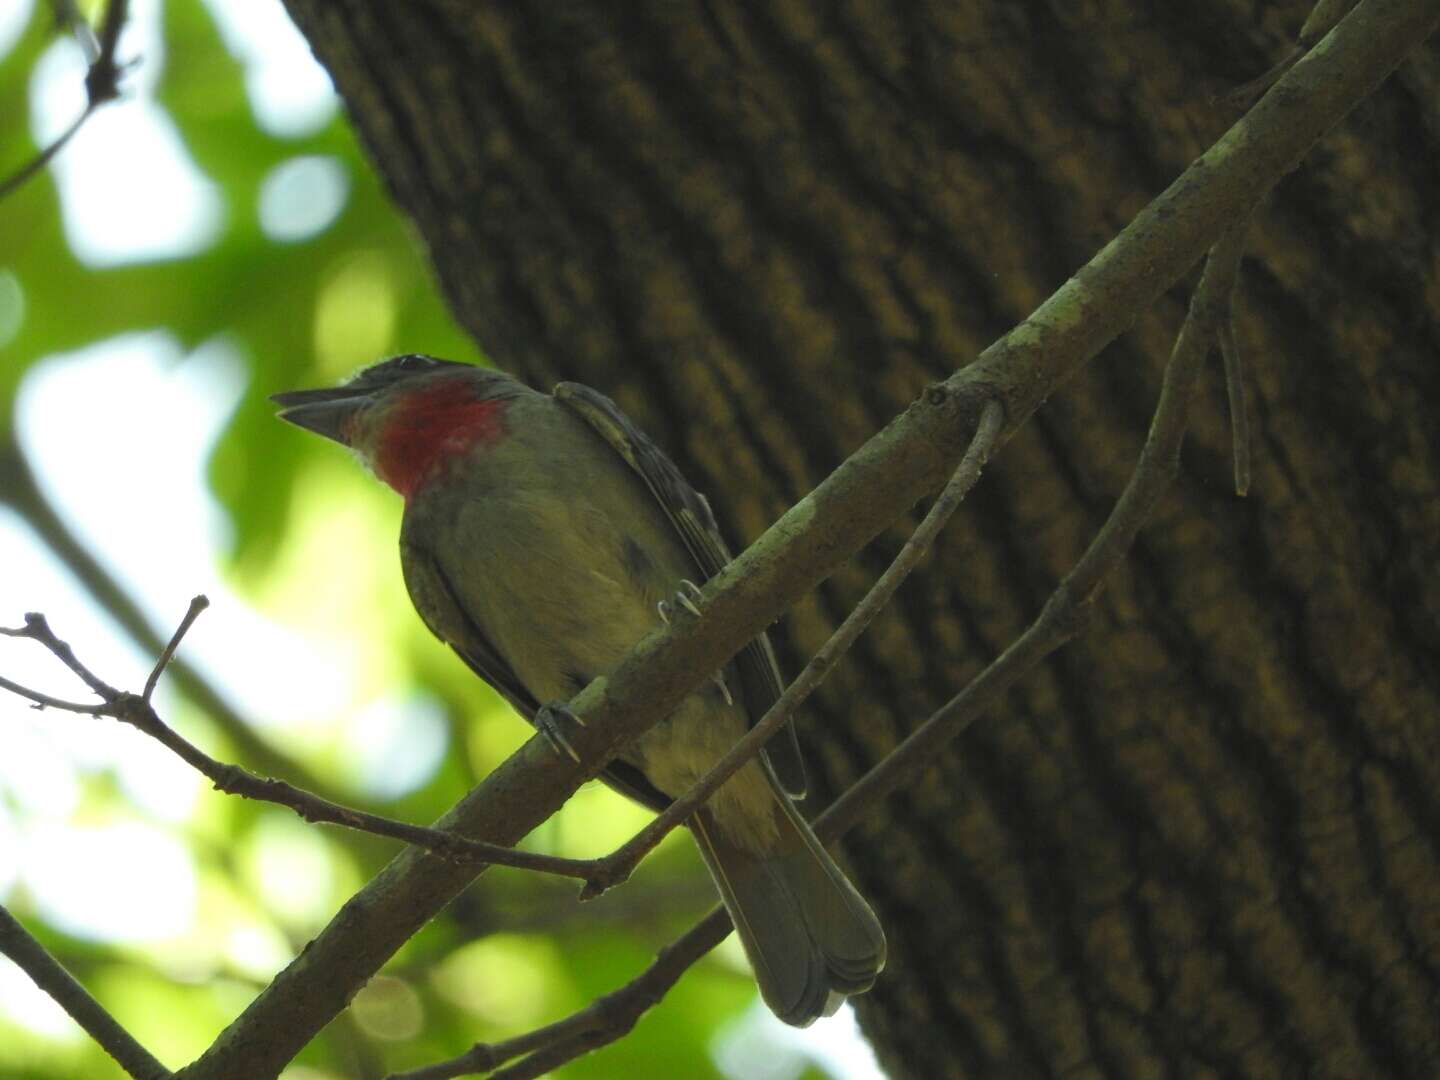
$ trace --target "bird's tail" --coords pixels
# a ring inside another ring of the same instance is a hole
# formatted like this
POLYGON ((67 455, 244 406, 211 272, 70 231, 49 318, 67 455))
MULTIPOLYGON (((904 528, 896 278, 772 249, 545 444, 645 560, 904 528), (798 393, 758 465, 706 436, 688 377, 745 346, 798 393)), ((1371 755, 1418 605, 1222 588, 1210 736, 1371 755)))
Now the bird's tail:
POLYGON ((846 996, 868 990, 885 964, 886 937, 872 910, 823 847, 787 797, 776 794, 780 838, 774 849, 760 854, 730 842, 710 812, 702 807, 690 824, 739 935, 765 1002, 783 1022, 801 1027, 835 1011, 846 996))

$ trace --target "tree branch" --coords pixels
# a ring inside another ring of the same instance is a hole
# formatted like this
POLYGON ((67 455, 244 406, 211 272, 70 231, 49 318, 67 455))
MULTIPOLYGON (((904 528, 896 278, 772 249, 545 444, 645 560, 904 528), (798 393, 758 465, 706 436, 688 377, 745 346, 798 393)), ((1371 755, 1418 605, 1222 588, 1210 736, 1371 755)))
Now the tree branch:
POLYGON ((162 1080, 171 1076, 170 1072, 129 1034, 14 917, 6 908, 0 905, 0 951, 19 967, 58 1004, 135 1080, 162 1080))
POLYGON ((182 622, 156 664, 141 695, 117 690, 93 674, 78 659, 69 645, 54 634, 43 615, 29 613, 22 628, 0 628, 0 635, 29 638, 45 646, 102 699, 100 703, 78 703, 55 698, 0 677, 0 687, 33 701, 37 706, 119 720, 155 739, 205 777, 221 792, 287 807, 308 822, 332 824, 405 842, 457 861, 508 866, 586 879, 592 871, 592 861, 562 858, 478 841, 437 829, 399 821, 339 804, 276 778, 260 777, 242 768, 216 761, 167 725, 154 710, 149 697, 185 632, 209 602, 204 596, 194 597, 182 622))
POLYGON ((634 979, 561 1020, 512 1039, 492 1044, 476 1044, 463 1055, 414 1070, 392 1075, 388 1080, 452 1080, 456 1077, 491 1071, 520 1056, 524 1060, 495 1074, 494 1080, 521 1080, 542 1075, 567 1062, 625 1035, 648 1009, 654 1006, 698 959, 725 939, 733 926, 724 908, 717 908, 678 939, 662 949, 653 963, 634 979))

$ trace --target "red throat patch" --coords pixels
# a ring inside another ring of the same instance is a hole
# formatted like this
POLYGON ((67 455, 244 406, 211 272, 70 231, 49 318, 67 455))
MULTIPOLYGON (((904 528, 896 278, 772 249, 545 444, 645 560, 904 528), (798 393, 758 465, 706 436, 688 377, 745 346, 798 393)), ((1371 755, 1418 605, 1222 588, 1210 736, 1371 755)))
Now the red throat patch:
POLYGON ((377 442, 374 463, 377 474, 407 500, 441 471, 445 464, 478 445, 497 441, 504 433, 503 415, 510 401, 503 399, 477 399, 468 380, 449 379, 401 397, 381 420, 382 428, 377 442))

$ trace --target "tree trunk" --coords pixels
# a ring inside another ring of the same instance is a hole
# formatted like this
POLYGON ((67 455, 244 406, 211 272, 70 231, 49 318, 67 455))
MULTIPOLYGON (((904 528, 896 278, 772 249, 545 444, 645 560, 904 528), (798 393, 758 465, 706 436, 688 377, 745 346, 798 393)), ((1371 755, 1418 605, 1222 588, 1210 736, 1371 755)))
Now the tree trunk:
MULTIPOLYGON (((1228 411, 1218 374, 1198 400, 1180 481, 1101 600, 1093 625, 846 840, 844 854, 890 931, 891 965, 858 1014, 892 1076, 1430 1076, 1440 1055, 1440 671, 1440 435, 1432 414, 1440 397, 1440 64, 1432 42, 1310 154, 1256 216, 1242 273, 1237 334, 1250 363, 1256 470, 1249 499, 1232 494, 1228 411)), ((340 89, 379 169, 428 245, 453 310, 497 364, 543 386, 570 377, 607 391, 673 454, 739 543, 758 532, 934 379, 963 364, 1068 277, 1237 116, 1209 98, 1266 70, 1292 43, 1309 4, 1205 4, 573 2, 286 0, 340 89)), ((830 680, 801 727, 820 804, 855 779, 995 655, 1032 618, 1108 512, 1135 459, 1185 298, 1177 289, 1049 403, 997 459, 931 559, 830 680)), ((793 674, 904 541, 898 525, 777 628, 782 658, 793 674)))

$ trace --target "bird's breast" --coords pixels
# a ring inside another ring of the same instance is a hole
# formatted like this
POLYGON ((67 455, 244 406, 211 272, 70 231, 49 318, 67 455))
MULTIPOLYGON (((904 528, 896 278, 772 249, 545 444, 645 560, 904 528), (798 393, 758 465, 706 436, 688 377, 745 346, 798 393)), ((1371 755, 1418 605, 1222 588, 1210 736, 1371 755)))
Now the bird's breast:
POLYGON ((569 699, 588 680, 612 668, 657 622, 656 604, 694 574, 688 554, 638 478, 605 445, 570 425, 530 423, 519 413, 508 438, 497 446, 479 448, 439 485, 422 493, 407 513, 420 514, 460 602, 539 702, 569 699))

